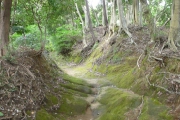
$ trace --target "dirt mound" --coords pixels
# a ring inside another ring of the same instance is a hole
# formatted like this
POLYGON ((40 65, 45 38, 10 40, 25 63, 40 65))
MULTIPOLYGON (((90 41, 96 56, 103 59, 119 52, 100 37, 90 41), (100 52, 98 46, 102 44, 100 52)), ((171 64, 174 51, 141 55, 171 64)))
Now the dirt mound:
POLYGON ((32 119, 35 118, 36 111, 40 108, 40 106, 44 101, 46 99, 45 94, 49 92, 54 92, 50 89, 50 85, 54 85, 54 87, 58 85, 58 84, 62 82, 62 78, 58 78, 57 71, 60 71, 56 65, 51 61, 44 56, 41 51, 36 51, 28 49, 19 50, 22 51, 26 51, 24 52, 17 52, 13 54, 0 58, 0 119, 6 120, 7 119, 27 119, 28 117, 32 119))

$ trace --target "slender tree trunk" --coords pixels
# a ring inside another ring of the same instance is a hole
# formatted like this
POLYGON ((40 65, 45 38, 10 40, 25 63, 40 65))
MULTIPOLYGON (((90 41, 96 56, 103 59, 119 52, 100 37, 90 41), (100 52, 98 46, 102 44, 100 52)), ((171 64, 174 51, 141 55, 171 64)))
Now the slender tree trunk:
POLYGON ((142 11, 143 21, 144 19, 143 23, 147 23, 148 25, 148 21, 150 20, 148 20, 151 14, 147 1, 148 0, 140 0, 141 4, 142 11))
POLYGON ((90 16, 90 14, 88 2, 89 1, 85 0, 86 6, 87 15, 88 21, 89 30, 92 36, 92 44, 96 43, 95 42, 95 38, 96 39, 93 31, 92 22, 90 16))
POLYGON ((170 46, 173 50, 177 50, 177 48, 180 48, 180 1, 178 0, 174 0, 173 3, 172 10, 173 10, 171 14, 172 18, 170 25, 170 29, 169 33, 168 42, 170 46))
POLYGON ((83 43, 86 48, 87 44, 85 37, 85 27, 84 22, 80 13, 79 9, 77 5, 77 3, 75 3, 76 9, 78 14, 81 21, 83 33, 83 43))
POLYGON ((36 15, 36 13, 33 7, 31 7, 31 10, 33 14, 34 19, 36 22, 41 35, 40 38, 41 42, 43 39, 43 33, 41 23, 40 24, 41 21, 39 17, 35 17, 39 15, 36 15))
POLYGON ((82 7, 84 12, 85 18, 85 22, 84 27, 85 25, 85 31, 89 31, 89 27, 88 18, 87 10, 86 6, 84 6, 82 7))
POLYGON ((139 25, 139 0, 133 0, 133 20, 135 25, 139 25))
POLYGON ((73 28, 75 28, 74 15, 72 11, 71 13, 71 20, 73 28))
POLYGON ((106 11, 107 21, 108 19, 108 0, 106 0, 106 11))
POLYGON ((133 19, 132 14, 133 16, 132 8, 133 6, 132 5, 128 5, 128 9, 126 14, 127 26, 132 23, 132 17, 133 19))
POLYGON ((2 0, 2 3, 3 7, 1 9, 0 25, 0 43, 1 41, 0 49, 1 51, 0 56, 2 56, 6 54, 8 50, 8 48, 7 48, 9 43, 9 39, 10 23, 10 18, 11 12, 12 0, 2 0))
POLYGON ((92 9, 92 11, 95 17, 97 24, 98 27, 100 24, 96 11, 92 9))
POLYGON ((156 27, 155 20, 150 10, 149 6, 147 2, 147 0, 140 0, 142 5, 142 13, 144 21, 146 22, 150 31, 150 33, 151 41, 149 42, 154 42, 156 35, 155 36, 156 32, 156 27))
POLYGON ((122 28, 124 31, 129 37, 131 41, 131 43, 135 43, 132 39, 132 35, 129 31, 127 25, 126 20, 124 16, 123 9, 122 0, 117 0, 118 11, 119 17, 121 24, 121 26, 119 28, 119 33, 118 33, 120 36, 121 30, 122 28))
POLYGON ((143 26, 143 21, 142 8, 142 4, 143 3, 139 2, 139 25, 142 26, 143 26))
POLYGON ((108 23, 107 14, 106 7, 105 0, 101 1, 103 2, 103 16, 104 24, 102 25, 106 26, 106 29, 108 27, 108 23))
POLYGON ((118 31, 115 31, 116 25, 117 27, 117 22, 116 11, 117 3, 116 5, 116 0, 111 0, 112 5, 111 8, 111 16, 109 28, 109 37, 115 33, 116 32, 118 31))
MULTIPOLYGON (((13 4, 14 3, 12 6, 13 6, 13 12, 11 16, 11 26, 13 26, 15 18, 16 11, 17 5, 17 0, 14 0, 13 4)), ((10 33, 12 33, 13 32, 11 28, 10 31, 11 29, 10 33)))

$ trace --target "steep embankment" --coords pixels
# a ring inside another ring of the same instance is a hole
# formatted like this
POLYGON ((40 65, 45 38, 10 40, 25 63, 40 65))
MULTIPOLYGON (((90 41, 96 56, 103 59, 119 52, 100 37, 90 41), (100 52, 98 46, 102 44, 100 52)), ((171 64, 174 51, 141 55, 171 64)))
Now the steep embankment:
MULTIPOLYGON (((177 53, 173 52, 167 48, 162 50, 162 47, 168 38, 164 37, 167 33, 163 32, 162 35, 157 36, 157 40, 153 43, 148 43, 150 40, 147 28, 136 27, 132 27, 130 30, 137 45, 130 44, 127 36, 122 34, 121 36, 112 43, 107 42, 107 36, 99 43, 97 43, 93 50, 88 52, 88 54, 91 52, 87 59, 83 59, 84 61, 81 65, 71 68, 76 72, 85 74, 86 78, 95 78, 100 80, 99 86, 108 86, 110 85, 99 99, 96 100, 103 105, 102 110, 99 106, 101 113, 97 119, 103 120, 107 120, 112 119, 116 120, 123 119, 132 119, 147 120, 145 119, 162 120, 179 119, 179 80, 178 80, 180 71, 179 70, 180 66, 179 57, 180 56, 178 52, 177 53)), ((72 57, 75 62, 82 61, 81 57, 77 57, 78 54, 74 54, 77 56, 72 57)))
POLYGON ((81 79, 75 78, 66 74, 60 69, 57 66, 53 61, 39 51, 32 50, 32 49, 23 48, 18 51, 12 53, 0 59, 0 120, 19 119, 25 119, 30 120, 34 119, 39 120, 67 120, 69 117, 85 113, 90 104, 85 100, 89 94, 93 94, 92 88, 93 86, 89 84, 85 81, 81 79))

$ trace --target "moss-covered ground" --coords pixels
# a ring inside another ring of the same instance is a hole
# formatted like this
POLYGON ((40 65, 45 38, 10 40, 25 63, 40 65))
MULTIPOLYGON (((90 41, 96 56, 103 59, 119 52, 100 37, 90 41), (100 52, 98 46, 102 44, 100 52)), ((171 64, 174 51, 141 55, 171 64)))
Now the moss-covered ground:
MULTIPOLYGON (((165 57, 163 65, 157 61, 149 61, 148 54, 143 54, 139 62, 139 67, 137 66, 137 62, 141 53, 136 53, 136 50, 131 50, 121 49, 121 41, 113 46, 105 45, 108 43, 103 42, 94 50, 88 58, 84 60, 84 62, 79 65, 72 68, 75 71, 82 74, 88 78, 97 78, 102 79, 110 81, 106 83, 104 82, 99 82, 101 87, 111 85, 115 87, 113 89, 111 86, 99 100, 99 102, 105 107, 102 107, 103 111, 97 119, 102 120, 125 120, 127 119, 132 120, 136 119, 143 120, 169 120, 174 119, 172 114, 168 114, 171 108, 167 103, 167 97, 171 95, 167 93, 167 92, 160 88, 154 86, 150 86, 147 80, 147 76, 151 83, 159 85, 168 88, 168 85, 163 81, 166 76, 163 74, 159 74, 164 71, 175 73, 179 73, 180 63, 178 59, 166 58, 165 57), (141 99, 143 95, 143 100, 141 99)), ((71 57, 71 62, 76 62, 76 59, 80 59, 79 55, 78 57, 73 60, 71 57)))
POLYGON ((53 93, 46 94, 46 98, 44 104, 40 110, 39 109, 36 115, 36 120, 67 120, 69 117, 85 113, 86 111, 89 106, 89 104, 85 99, 88 95, 89 94, 93 94, 92 90, 91 89, 92 86, 83 80, 68 75, 64 73, 62 74, 60 74, 60 76, 63 80, 65 82, 61 83, 60 83, 59 87, 55 88, 55 92, 59 93, 60 90, 60 94, 55 94, 57 93, 51 94, 53 93), (56 97, 59 96, 61 97, 56 97))
MULTIPOLYGON (((157 85, 167 89, 173 91, 173 86, 166 81, 168 77, 171 77, 171 75, 164 74, 164 72, 178 74, 180 73, 180 60, 176 58, 162 57, 163 61, 159 61, 156 59, 150 59, 150 52, 153 45, 148 46, 143 52, 139 52, 142 46, 140 45, 138 46, 128 45, 127 42, 124 42, 122 37, 120 37, 113 46, 109 45, 105 40, 94 47, 92 53, 86 59, 82 57, 78 54, 75 55, 60 61, 58 61, 61 65, 68 60, 72 62, 76 63, 76 66, 72 67, 73 71, 77 71, 77 74, 74 76, 79 76, 92 79, 95 78, 101 81, 97 83, 100 85, 100 89, 109 86, 107 90, 101 95, 98 100, 102 105, 99 109, 103 112, 96 118, 99 120, 136 120, 134 119, 143 120, 170 120, 174 119, 174 115, 169 113, 172 109, 172 103, 176 106, 180 98, 177 96, 168 104, 171 94, 161 88, 156 86, 157 85), (141 53, 143 55, 140 57, 141 53)), ((70 115, 76 112, 72 109, 66 109, 65 106, 72 105, 78 106, 77 98, 68 95, 72 95, 84 97, 88 94, 92 93, 91 89, 92 85, 89 85, 82 80, 72 78, 65 74, 64 73, 63 78, 68 82, 61 85, 64 94, 61 95, 65 98, 61 101, 66 103, 58 110, 61 112, 65 112, 64 115, 70 115), (67 113, 72 110, 71 114, 67 113), (63 90, 64 88, 68 90, 63 90)), ((81 102, 83 104, 79 104, 84 111, 88 104, 81 102)), ((142 45, 146 44, 144 42, 142 45)), ((76 111, 83 112, 78 110, 76 111)))

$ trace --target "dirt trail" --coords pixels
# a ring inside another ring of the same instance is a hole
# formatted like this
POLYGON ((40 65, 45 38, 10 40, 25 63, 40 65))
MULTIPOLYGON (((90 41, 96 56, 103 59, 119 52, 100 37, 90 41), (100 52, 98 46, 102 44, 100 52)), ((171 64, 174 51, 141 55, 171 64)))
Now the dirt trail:
POLYGON ((89 71, 82 71, 84 72, 76 70, 77 65, 76 67, 74 66, 64 66, 62 67, 61 65, 62 70, 68 74, 77 78, 81 78, 90 84, 91 84, 96 87, 92 88, 92 89, 95 93, 95 95, 89 95, 86 99, 86 101, 88 101, 90 105, 90 106, 87 110, 85 114, 76 116, 72 118, 67 119, 70 120, 94 120, 100 115, 102 111, 99 110, 101 109, 98 109, 101 104, 98 102, 98 98, 99 100, 103 94, 105 94, 107 89, 110 88, 111 88, 126 92, 127 93, 133 95, 138 96, 140 95, 136 94, 132 91, 127 89, 123 89, 119 88, 114 85, 110 84, 105 86, 101 85, 104 83, 98 82, 101 80, 98 78, 93 78, 91 79, 87 78, 86 73, 89 71))
POLYGON ((98 79, 90 79, 86 78, 85 71, 83 73, 79 73, 81 72, 75 70, 74 68, 73 70, 73 66, 68 66, 70 67, 62 67, 63 71, 70 75, 78 78, 82 78, 84 80, 88 83, 93 85, 94 86, 96 87, 92 88, 92 92, 93 90, 95 94, 93 95, 88 95, 88 97, 86 99, 90 105, 90 106, 87 110, 85 114, 76 116, 72 118, 67 119, 69 120, 93 120, 98 117, 99 113, 100 114, 98 110, 97 109, 100 105, 100 103, 95 99, 100 96, 99 92, 100 94, 100 87, 99 87, 100 85, 98 83, 98 79))

